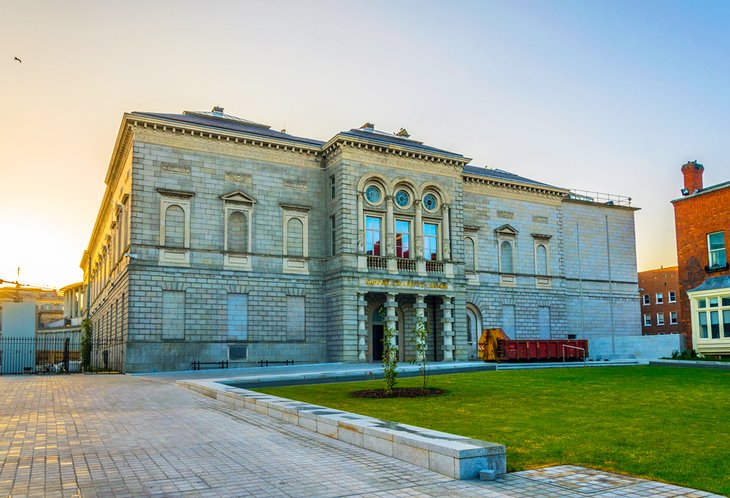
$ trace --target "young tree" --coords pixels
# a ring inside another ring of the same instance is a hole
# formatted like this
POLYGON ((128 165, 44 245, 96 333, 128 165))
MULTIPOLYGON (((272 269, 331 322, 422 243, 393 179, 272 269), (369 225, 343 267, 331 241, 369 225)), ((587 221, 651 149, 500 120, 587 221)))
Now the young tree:
POLYGON ((421 316, 417 316, 417 323, 414 332, 416 344, 416 362, 419 366, 419 370, 423 381, 423 388, 425 388, 427 384, 427 346, 428 330, 421 316))
POLYGON ((383 349, 383 357, 382 361, 384 374, 385 386, 385 393, 391 394, 396 384, 398 360, 398 348, 395 342, 397 331, 386 318, 385 308, 381 308, 379 313, 384 322, 383 349))

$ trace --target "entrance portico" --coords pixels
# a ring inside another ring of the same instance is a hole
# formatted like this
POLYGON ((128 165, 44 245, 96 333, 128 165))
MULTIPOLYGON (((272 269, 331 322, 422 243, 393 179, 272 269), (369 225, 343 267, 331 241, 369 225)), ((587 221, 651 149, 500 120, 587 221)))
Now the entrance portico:
POLYGON ((447 294, 433 295, 425 288, 420 292, 396 292, 378 289, 358 293, 358 342, 358 362, 377 362, 382 360, 382 345, 378 343, 383 340, 385 328, 391 328, 397 332, 392 339, 392 345, 397 347, 399 361, 416 361, 416 339, 415 330, 419 321, 424 324, 428 332, 426 339, 426 358, 430 361, 440 361, 449 362, 454 361, 455 335, 453 326, 454 322, 454 297, 447 294))

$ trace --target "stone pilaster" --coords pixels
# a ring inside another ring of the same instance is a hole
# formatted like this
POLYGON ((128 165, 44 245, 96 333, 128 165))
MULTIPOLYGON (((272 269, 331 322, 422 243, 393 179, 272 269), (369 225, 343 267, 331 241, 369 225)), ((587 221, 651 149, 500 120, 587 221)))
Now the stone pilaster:
POLYGON ((363 192, 358 192, 357 195, 357 250, 358 254, 365 254, 365 234, 364 217, 363 196, 363 192))
POLYGON ((397 273, 397 268, 395 244, 395 222, 394 215, 393 196, 386 196, 386 246, 387 268, 389 273, 397 273))
POLYGON ((447 261, 451 261, 451 253, 450 230, 450 208, 448 204, 444 204, 442 209, 443 219, 443 260, 447 261))
POLYGON ((418 275, 423 276, 427 275, 426 267, 423 255, 424 236, 423 235, 422 204, 420 200, 414 200, 415 212, 415 257, 417 261, 417 269, 418 275))

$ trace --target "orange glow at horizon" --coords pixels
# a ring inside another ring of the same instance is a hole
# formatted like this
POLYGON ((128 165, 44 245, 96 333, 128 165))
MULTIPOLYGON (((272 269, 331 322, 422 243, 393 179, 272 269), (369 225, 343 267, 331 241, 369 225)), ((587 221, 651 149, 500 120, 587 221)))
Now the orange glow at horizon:
POLYGON ((730 150, 725 146, 730 102, 726 97, 727 69, 720 57, 728 43, 723 18, 721 3, 694 10, 691 4, 675 6, 697 15, 657 18, 656 9, 637 3, 533 3, 528 10, 508 2, 478 2, 455 5, 412 1, 333 4, 325 1, 300 2, 220 1, 209 5, 187 0, 150 2, 130 0, 122 10, 112 3, 83 0, 69 4, 50 2, 5 2, 0 13, 0 216, 0 279, 15 280, 18 265, 23 283, 61 287, 82 280, 81 262, 104 194, 104 179, 124 111, 178 112, 224 106, 226 112, 299 135, 323 140, 368 121, 389 132, 405 127, 417 141, 475 158, 471 164, 498 168, 556 186, 632 196, 635 213, 639 271, 677 264, 671 200, 680 196, 682 163, 695 158, 705 165, 705 186, 729 180, 730 150), (693 44, 680 43, 676 32, 693 32, 693 44))

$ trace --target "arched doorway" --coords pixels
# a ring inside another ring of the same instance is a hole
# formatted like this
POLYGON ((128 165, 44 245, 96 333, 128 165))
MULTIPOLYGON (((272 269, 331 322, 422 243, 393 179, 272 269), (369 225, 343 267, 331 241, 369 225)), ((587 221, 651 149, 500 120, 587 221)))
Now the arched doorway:
POLYGON ((479 309, 471 303, 468 303, 466 312, 467 324, 467 341, 470 361, 479 359, 478 352, 478 342, 482 332, 482 318, 479 309))
MULTIPOLYGON (((370 356, 371 361, 376 362, 382 361, 383 357, 383 339, 385 327, 385 320, 381 315, 382 305, 373 305, 369 314, 370 321, 370 356)), ((405 349, 402 345, 404 344, 404 329, 403 324, 404 322, 401 310, 396 307, 396 322, 395 327, 397 331, 396 338, 396 343, 398 350, 399 361, 404 361, 405 355, 405 349)))

